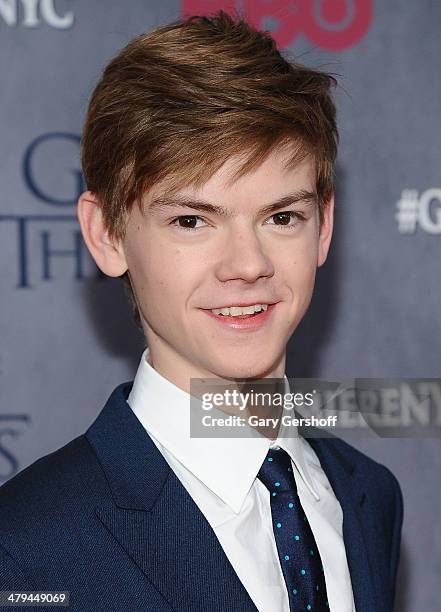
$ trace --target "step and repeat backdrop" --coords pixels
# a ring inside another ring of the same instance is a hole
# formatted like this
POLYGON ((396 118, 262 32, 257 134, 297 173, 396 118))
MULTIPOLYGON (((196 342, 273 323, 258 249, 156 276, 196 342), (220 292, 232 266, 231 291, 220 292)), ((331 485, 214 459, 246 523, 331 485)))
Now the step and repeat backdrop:
MULTIPOLYGON (((441 317, 440 36, 441 11, 436 1, 405 2, 397 0, 246 0, 235 2, 192 0, 129 0, 0 0, 1 150, 0 239, 0 483, 7 480, 36 459, 55 450, 86 430, 116 385, 133 377, 145 343, 134 323, 119 280, 102 277, 82 242, 74 206, 84 184, 79 161, 80 133, 89 96, 106 62, 134 36, 185 15, 206 13, 235 7, 259 28, 270 30, 287 57, 336 74, 340 85, 336 92, 341 140, 337 171, 336 226, 330 257, 317 276, 317 285, 310 310, 288 346, 287 376, 337 380, 357 377, 440 378, 441 317)), ((441 439, 435 436, 363 437, 351 443, 392 469, 401 483, 406 503, 397 608, 400 612, 439 611, 441 472, 441 439)))

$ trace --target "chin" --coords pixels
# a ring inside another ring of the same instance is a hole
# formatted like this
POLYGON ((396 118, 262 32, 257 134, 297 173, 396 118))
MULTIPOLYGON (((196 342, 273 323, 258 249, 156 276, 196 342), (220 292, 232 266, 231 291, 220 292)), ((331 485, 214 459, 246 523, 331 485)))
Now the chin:
POLYGON ((235 365, 234 359, 230 359, 228 363, 218 364, 218 366, 215 370, 217 375, 224 378, 235 379, 250 379, 248 378, 256 379, 263 378, 269 374, 267 373, 274 369, 274 362, 270 361, 264 363, 260 360, 258 364, 254 363, 244 363, 243 359, 235 365))

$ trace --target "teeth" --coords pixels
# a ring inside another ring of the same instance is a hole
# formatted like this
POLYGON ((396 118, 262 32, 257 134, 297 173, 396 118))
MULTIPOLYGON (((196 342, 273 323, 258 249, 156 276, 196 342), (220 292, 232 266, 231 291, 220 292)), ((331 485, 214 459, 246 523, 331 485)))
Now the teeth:
POLYGON ((254 312, 258 312, 262 310, 266 311, 268 307, 268 304, 256 304, 251 306, 243 307, 235 306, 218 309, 211 309, 212 312, 217 315, 221 314, 225 316, 237 316, 245 314, 253 314, 254 312))

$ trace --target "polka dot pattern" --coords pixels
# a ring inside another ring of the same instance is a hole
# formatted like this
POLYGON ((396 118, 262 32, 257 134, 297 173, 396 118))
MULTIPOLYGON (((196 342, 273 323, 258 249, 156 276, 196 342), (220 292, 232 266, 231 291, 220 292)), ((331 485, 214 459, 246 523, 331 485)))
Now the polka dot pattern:
POLYGON ((270 449, 257 476, 269 490, 274 533, 281 566, 287 587, 290 609, 295 611, 306 610, 313 612, 324 612, 329 609, 327 598, 325 578, 320 556, 310 525, 301 505, 291 465, 291 460, 288 454, 282 449, 270 449))

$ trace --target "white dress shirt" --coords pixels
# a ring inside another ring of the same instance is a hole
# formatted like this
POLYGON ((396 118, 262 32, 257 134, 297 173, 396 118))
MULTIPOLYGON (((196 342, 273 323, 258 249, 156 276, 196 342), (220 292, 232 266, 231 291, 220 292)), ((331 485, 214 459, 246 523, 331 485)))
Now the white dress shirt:
MULTIPOLYGON (((342 509, 313 449, 301 436, 284 437, 282 428, 276 441, 263 436, 243 438, 190 438, 190 395, 159 374, 149 363, 149 349, 145 349, 127 402, 163 456, 210 524, 226 555, 252 600, 260 612, 289 612, 289 598, 278 555, 273 529, 269 492, 263 483, 256 477, 270 447, 281 447, 290 455, 300 500, 315 538, 324 569, 330 612, 355 612, 351 582, 342 533, 342 509)), ((285 390, 289 393, 289 383, 285 375, 285 390)))

